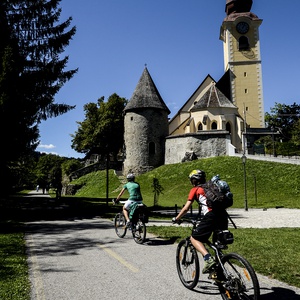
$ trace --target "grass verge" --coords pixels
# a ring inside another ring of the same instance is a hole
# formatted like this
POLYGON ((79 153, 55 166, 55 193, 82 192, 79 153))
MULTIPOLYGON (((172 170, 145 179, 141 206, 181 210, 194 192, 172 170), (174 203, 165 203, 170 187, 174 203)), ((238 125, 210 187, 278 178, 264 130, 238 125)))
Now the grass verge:
POLYGON ((30 284, 28 276, 28 268, 26 254, 23 227, 16 223, 1 223, 0 240, 0 281, 1 285, 0 292, 0 299, 26 300, 30 300, 30 284))
MULTIPOLYGON (((235 242, 224 252, 236 252, 242 255, 250 262, 257 273, 267 276, 270 278, 275 279, 300 288, 300 269, 299 271, 300 259, 299 253, 300 251, 300 228, 283 228, 261 229, 242 229, 229 229, 234 234, 235 242)), ((148 226, 147 231, 159 237, 169 239, 176 239, 177 242, 191 234, 191 228, 183 227, 148 226)))

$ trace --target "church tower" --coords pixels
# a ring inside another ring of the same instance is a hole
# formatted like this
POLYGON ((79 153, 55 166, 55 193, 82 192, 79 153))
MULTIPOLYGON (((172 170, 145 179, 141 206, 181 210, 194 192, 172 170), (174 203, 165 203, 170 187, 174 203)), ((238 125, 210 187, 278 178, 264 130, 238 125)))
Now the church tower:
POLYGON ((233 103, 238 107, 239 113, 243 118, 248 128, 265 128, 262 76, 259 31, 259 27, 263 21, 251 12, 252 0, 226 0, 226 7, 225 5, 226 16, 221 27, 220 38, 223 42, 224 56, 224 64, 225 72, 229 72, 230 82, 230 97, 233 103))
POLYGON ((124 133, 125 149, 124 174, 131 172, 137 174, 141 174, 151 170, 164 164, 165 148, 165 139, 168 135, 169 131, 168 116, 170 112, 160 95, 148 71, 146 66, 130 100, 124 109, 124 133))

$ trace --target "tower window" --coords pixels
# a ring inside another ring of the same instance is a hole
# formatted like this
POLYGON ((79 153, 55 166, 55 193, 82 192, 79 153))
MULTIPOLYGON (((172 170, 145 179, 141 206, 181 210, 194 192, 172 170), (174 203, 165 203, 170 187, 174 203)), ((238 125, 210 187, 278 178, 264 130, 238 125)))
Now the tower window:
POLYGON ((239 39, 239 51, 246 50, 248 50, 250 48, 248 38, 245 36, 241 36, 239 39))
POLYGON ((131 121, 133 121, 133 117, 131 117, 131 121))
POLYGON ((226 125, 226 129, 230 134, 231 132, 231 126, 229 122, 227 122, 226 125))
POLYGON ((244 77, 247 77, 247 72, 244 72, 244 77))
POLYGON ((211 127, 212 130, 217 129, 217 124, 214 120, 214 122, 212 122, 211 127))
POLYGON ((150 154, 154 155, 155 153, 155 143, 154 142, 150 142, 149 145, 149 154, 152 155, 150 154))
POLYGON ((203 130, 203 126, 201 122, 200 122, 198 126, 198 131, 199 131, 203 130))
POLYGON ((249 93, 248 92, 248 89, 245 89, 245 94, 249 93))

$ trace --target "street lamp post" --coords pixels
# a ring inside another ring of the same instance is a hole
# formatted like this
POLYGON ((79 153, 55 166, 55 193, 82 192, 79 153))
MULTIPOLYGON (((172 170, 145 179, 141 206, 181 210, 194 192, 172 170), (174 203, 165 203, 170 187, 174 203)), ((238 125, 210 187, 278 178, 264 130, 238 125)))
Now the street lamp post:
POLYGON ((108 145, 106 145, 106 204, 108 207, 108 203, 109 189, 109 154, 108 145))
POLYGON ((244 199, 245 211, 248 211, 247 194, 247 189, 246 172, 246 162, 247 158, 244 153, 241 158, 242 158, 243 167, 244 175, 244 199))
POLYGON ((274 137, 275 131, 275 127, 273 127, 271 128, 272 132, 272 137, 273 151, 273 157, 274 157, 278 156, 276 155, 275 140, 275 135, 274 137))

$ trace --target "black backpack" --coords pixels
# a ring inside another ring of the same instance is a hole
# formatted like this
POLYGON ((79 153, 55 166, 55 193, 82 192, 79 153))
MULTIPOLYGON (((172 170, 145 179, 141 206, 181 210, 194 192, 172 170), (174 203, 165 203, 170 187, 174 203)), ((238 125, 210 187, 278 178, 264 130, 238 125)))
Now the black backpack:
POLYGON ((206 198, 207 198, 207 206, 211 208, 215 211, 225 210, 227 208, 233 205, 233 195, 230 191, 228 184, 224 181, 219 180, 217 181, 208 181, 204 184, 199 185, 204 189, 206 198), (223 189, 224 184, 225 182, 226 188, 227 189, 223 189))

